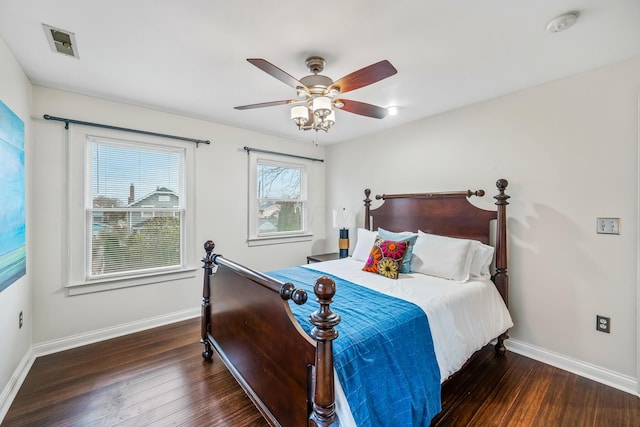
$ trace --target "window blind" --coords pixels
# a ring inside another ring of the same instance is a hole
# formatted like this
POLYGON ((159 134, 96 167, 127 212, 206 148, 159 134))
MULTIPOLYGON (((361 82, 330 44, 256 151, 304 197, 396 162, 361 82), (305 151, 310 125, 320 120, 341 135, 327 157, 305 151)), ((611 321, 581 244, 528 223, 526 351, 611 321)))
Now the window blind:
POLYGON ((113 275, 136 274, 156 270, 176 268, 183 264, 182 255, 185 210, 183 192, 184 150, 137 143, 122 142, 90 137, 88 148, 88 163, 86 208, 88 245, 87 258, 87 279, 113 275))

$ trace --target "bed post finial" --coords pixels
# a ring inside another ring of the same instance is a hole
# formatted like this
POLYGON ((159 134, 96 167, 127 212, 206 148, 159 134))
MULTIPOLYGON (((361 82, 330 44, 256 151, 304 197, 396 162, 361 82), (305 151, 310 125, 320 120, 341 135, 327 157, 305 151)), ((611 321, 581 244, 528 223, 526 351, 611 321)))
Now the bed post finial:
POLYGON ((365 196, 364 202, 365 208, 365 213, 364 228, 367 230, 371 230, 370 223, 370 207, 372 200, 370 199, 371 191, 370 189, 366 189, 364 190, 365 196))
POLYGON ((204 244, 204 247, 206 254, 202 260, 203 264, 203 268, 205 271, 203 283, 203 296, 201 322, 201 338, 200 342, 204 344, 205 348, 202 354, 203 358, 208 361, 211 361, 213 356, 213 350, 208 339, 208 334, 211 315, 210 306, 210 277, 212 274, 213 265, 215 256, 212 252, 215 247, 215 243, 211 240, 207 240, 204 244))
MULTIPOLYGON (((511 197, 505 193, 508 183, 507 179, 499 179, 496 183, 499 193, 495 196, 497 208, 496 244, 495 249, 496 254, 494 282, 506 305, 508 306, 508 292, 509 284, 507 256, 506 208, 509 203, 508 200, 511 197)), ((503 341, 509 337, 506 332, 498 337, 495 349, 498 354, 503 354, 507 351, 503 341)))
MULTIPOLYGON (((504 190, 506 189, 508 185, 508 181, 505 179, 498 179, 496 183, 496 187, 499 189, 502 194, 504 194, 504 190)), ((511 196, 507 196, 508 199, 511 196)))
POLYGON ((312 412, 309 417, 309 426, 318 427, 338 426, 339 422, 335 409, 334 374, 333 341, 338 337, 338 333, 334 327, 340 322, 340 316, 332 312, 330 306, 336 291, 336 284, 330 277, 322 276, 315 281, 314 292, 320 306, 315 312, 311 314, 309 320, 314 326, 310 334, 317 342, 315 366, 315 383, 312 412))

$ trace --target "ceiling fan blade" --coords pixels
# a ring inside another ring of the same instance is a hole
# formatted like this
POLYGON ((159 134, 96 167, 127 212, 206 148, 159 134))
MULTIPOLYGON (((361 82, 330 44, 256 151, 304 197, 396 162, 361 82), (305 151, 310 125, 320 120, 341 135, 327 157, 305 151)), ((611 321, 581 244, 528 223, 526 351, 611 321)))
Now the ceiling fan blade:
POLYGON ((234 109, 241 110, 245 110, 250 109, 267 107, 286 104, 292 104, 300 101, 296 100, 278 100, 280 101, 275 101, 260 103, 238 106, 234 107, 234 109))
POLYGON ((288 85, 294 88, 302 87, 307 90, 305 86, 299 81, 295 78, 281 69, 262 58, 248 58, 247 61, 259 68, 268 74, 288 85))
POLYGON ((380 119, 384 118, 389 111, 385 108, 357 101, 341 99, 334 102, 338 103, 342 103, 343 105, 341 109, 352 113, 374 118, 380 119))
POLYGON ((351 73, 343 77, 332 84, 331 87, 339 88, 340 93, 345 93, 374 83, 398 73, 393 65, 388 60, 384 60, 351 73))

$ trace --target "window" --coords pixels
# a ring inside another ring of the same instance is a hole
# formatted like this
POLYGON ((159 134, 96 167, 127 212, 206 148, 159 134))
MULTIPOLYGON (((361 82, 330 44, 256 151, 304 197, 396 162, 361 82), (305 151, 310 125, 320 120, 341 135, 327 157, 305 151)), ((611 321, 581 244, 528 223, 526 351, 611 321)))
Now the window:
POLYGON ((105 131, 101 136, 85 134, 79 126, 69 133, 68 150, 68 221, 66 225, 68 261, 67 271, 68 279, 67 288, 69 295, 73 295, 194 277, 197 268, 187 250, 194 237, 194 217, 193 200, 186 195, 193 193, 194 179, 195 145, 181 142, 168 142, 145 136, 136 141, 117 139, 118 132, 105 131))
POLYGON ((88 254, 86 275, 88 279, 125 274, 134 274, 161 269, 178 268, 183 264, 181 247, 183 243, 184 228, 182 199, 182 176, 184 157, 183 150, 163 148, 140 144, 125 144, 93 137, 89 139, 90 170, 87 185, 90 191, 85 201, 87 218, 88 254))
POLYGON ((305 203, 302 197, 302 186, 305 167, 292 165, 275 164, 262 160, 258 160, 257 167, 258 231, 258 236, 265 236, 273 234, 292 233, 300 233, 304 231, 304 207, 305 203))
POLYGON ((304 162, 295 163, 285 162, 273 157, 262 155, 252 155, 250 157, 250 191, 249 214, 249 241, 264 241, 274 239, 309 237, 308 204, 307 186, 309 165, 304 162))

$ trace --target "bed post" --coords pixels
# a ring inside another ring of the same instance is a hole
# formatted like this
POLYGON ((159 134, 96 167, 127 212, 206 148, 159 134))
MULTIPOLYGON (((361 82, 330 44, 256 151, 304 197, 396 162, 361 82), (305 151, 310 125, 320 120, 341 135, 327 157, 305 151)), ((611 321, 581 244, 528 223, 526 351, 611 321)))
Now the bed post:
MULTIPOLYGON (((499 179, 496 183, 499 193, 495 196, 497 208, 496 245, 496 271, 493 280, 505 303, 508 307, 508 293, 509 281, 507 263, 507 254, 506 207, 509 203, 508 200, 510 196, 504 193, 509 181, 505 179, 499 179)), ((498 337, 495 349, 498 354, 504 354, 506 351, 503 341, 509 338, 506 332, 498 337)))
POLYGON ((314 326, 310 335, 317 341, 315 367, 315 378, 312 411, 309 417, 309 426, 316 427, 338 426, 339 422, 335 410, 333 341, 338 337, 338 333, 334 327, 340 322, 340 316, 332 312, 330 306, 336 290, 335 282, 330 277, 322 276, 316 280, 314 291, 320 306, 315 312, 311 314, 309 320, 314 326))
POLYGON ((214 255, 211 253, 215 247, 214 241, 208 240, 204 244, 204 248, 206 252, 206 256, 202 259, 204 272, 202 309, 201 318, 201 337, 200 341, 205 347, 202 355, 205 360, 211 361, 213 356, 213 351, 208 338, 209 325, 211 320, 210 301, 210 277, 213 272, 214 255))
POLYGON ((365 208, 365 212, 364 227, 367 230, 371 230, 370 223, 370 209, 371 201, 370 197, 371 191, 370 189, 364 189, 365 197, 366 197, 364 201, 365 208))

